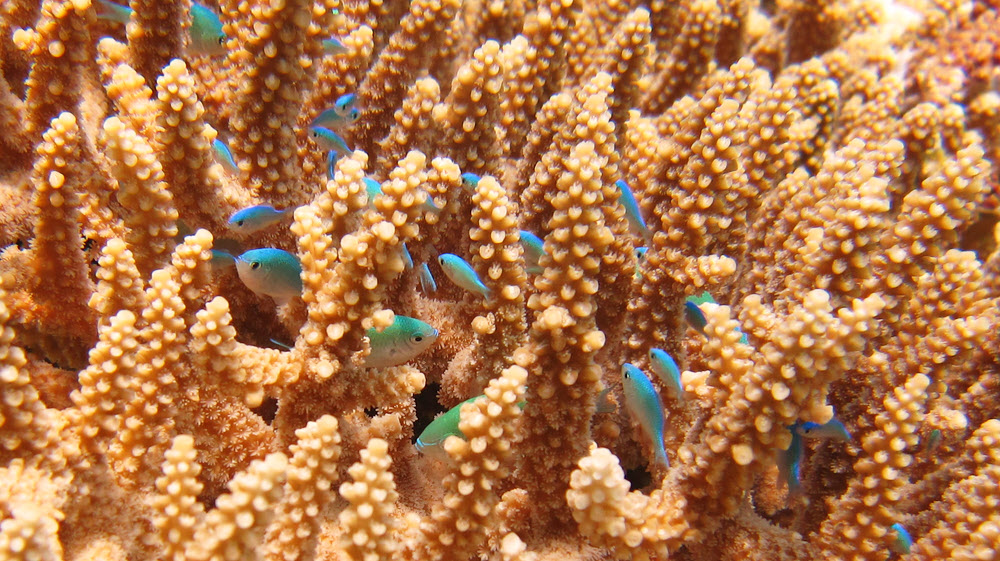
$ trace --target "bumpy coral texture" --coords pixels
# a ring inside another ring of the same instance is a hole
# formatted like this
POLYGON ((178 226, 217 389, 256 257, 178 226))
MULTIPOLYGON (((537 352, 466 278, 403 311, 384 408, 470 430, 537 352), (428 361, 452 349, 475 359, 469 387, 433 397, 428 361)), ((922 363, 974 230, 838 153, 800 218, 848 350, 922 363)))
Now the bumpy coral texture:
POLYGON ((994 0, 206 0, 227 35, 207 52, 192 48, 199 21, 189 0, 133 1, 127 26, 95 0, 11 0, 0 4, 0 559, 92 561, 531 560, 779 560, 994 559, 1000 549, 1000 88, 1000 5, 994 0), (285 249, 301 262, 302 295, 281 306, 244 286, 229 256, 264 247, 285 249), (422 319, 440 332, 434 344, 403 365, 367 369, 368 328, 384 329, 401 315, 422 319), (622 365, 628 361, 650 374, 666 416, 663 435, 669 466, 660 466, 623 392, 622 365), (352 92, 360 118, 334 126, 350 149, 330 160, 310 130, 312 119, 352 92), (851 440, 804 438, 797 466, 784 460, 796 422, 842 421, 851 440), (491 292, 486 298, 449 282, 437 258, 444 252, 464 257, 491 292), (287 211, 277 223, 250 234, 227 226, 234 211, 262 203, 287 211), (461 403, 455 434, 417 450, 414 440, 437 415, 461 403), (668 350, 681 369, 682 397, 651 372, 652 348, 668 350), (537 265, 523 243, 530 232, 544 241, 537 265), (910 554, 899 554, 896 524, 913 536, 910 554), (617 180, 631 186, 640 214, 632 216, 617 180), (218 140, 230 148, 236 165, 224 160, 218 140), (437 289, 419 275, 426 264, 437 289))

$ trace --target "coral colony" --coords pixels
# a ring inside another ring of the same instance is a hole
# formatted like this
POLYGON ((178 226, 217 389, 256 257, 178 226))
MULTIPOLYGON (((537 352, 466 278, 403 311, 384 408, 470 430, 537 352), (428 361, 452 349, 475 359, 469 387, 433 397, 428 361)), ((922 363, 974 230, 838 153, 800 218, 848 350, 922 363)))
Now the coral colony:
POLYGON ((1000 180, 1000 3, 995 0, 266 0, 6 0, 0 14, 0 559, 89 561, 606 560, 754 561, 995 559, 1000 548, 1000 180))

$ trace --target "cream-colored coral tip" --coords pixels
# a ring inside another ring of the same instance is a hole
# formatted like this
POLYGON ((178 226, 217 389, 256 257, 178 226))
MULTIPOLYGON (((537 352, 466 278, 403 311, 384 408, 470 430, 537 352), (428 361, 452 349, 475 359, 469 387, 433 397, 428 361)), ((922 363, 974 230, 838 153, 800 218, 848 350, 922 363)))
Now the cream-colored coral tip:
POLYGON ((472 330, 479 335, 483 336, 494 332, 495 328, 495 320, 493 315, 489 314, 488 316, 476 316, 472 321, 472 330))
POLYGON ((754 458, 754 454, 752 448, 746 444, 737 444, 732 447, 732 455, 734 460, 738 465, 745 466, 750 464, 754 458))
POLYGON ((395 319, 394 311, 387 309, 375 311, 372 315, 372 326, 376 329, 380 331, 392 325, 395 319))

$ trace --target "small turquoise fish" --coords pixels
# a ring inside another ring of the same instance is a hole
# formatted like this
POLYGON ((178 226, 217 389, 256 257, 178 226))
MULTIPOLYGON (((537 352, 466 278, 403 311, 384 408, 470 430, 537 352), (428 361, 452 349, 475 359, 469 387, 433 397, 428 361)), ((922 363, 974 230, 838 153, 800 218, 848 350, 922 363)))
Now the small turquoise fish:
POLYGON ((292 207, 282 210, 278 210, 269 205, 256 205, 238 211, 231 216, 228 222, 229 230, 246 235, 251 234, 269 227, 279 222, 285 217, 290 215, 294 211, 292 207))
POLYGON ((456 285, 468 291, 478 293, 482 295, 488 300, 491 296, 491 290, 485 286, 473 268, 462 258, 453 254, 445 253, 438 256, 438 261, 446 276, 456 285))
POLYGON ((421 289, 425 294, 436 292, 437 288, 436 282, 426 262, 421 264, 418 268, 418 277, 421 289))
POLYGON ((356 94, 352 93, 348 94, 345 94, 339 97, 334 103, 333 110, 338 113, 342 117, 348 117, 352 109, 355 109, 357 98, 356 94))
POLYGON ((127 24, 131 16, 132 11, 130 7, 121 5, 107 0, 96 0, 95 4, 96 14, 97 18, 121 24, 127 24))
POLYGON ((285 343, 279 341, 273 338, 269 339, 269 341, 277 346, 278 346, 282 348, 287 351, 292 351, 293 347, 285 343))
POLYGON ((797 424, 795 429, 798 434, 807 438, 819 438, 839 440, 847 442, 851 440, 851 436, 844 425, 835 418, 824 424, 820 424, 812 422, 805 422, 797 424))
POLYGON ((192 2, 191 8, 192 24, 190 30, 190 47, 196 54, 215 55, 226 54, 225 42, 227 39, 220 18, 212 10, 197 2, 192 2))
POLYGON ((225 142, 218 138, 216 138, 212 144, 213 151, 218 162, 230 173, 239 176, 240 170, 234 159, 231 151, 225 142))
MULTIPOLYGON (((189 47, 193 54, 210 55, 219 55, 226 53, 225 42, 227 37, 223 31, 221 20, 212 10, 197 2, 192 2, 190 11, 192 22, 190 29, 190 42, 189 47)), ((106 0, 97 0, 95 5, 98 18, 127 25, 131 17, 132 11, 130 7, 106 0)))
POLYGON ((322 40, 322 44, 325 54, 330 55, 344 54, 349 51, 347 48, 339 39, 333 38, 322 40))
POLYGON ((314 126, 310 128, 310 136, 320 149, 325 152, 335 152, 337 155, 337 159, 351 153, 351 150, 344 139, 335 132, 325 127, 314 126))
POLYGON ((673 358, 664 350, 657 348, 652 348, 649 352, 649 357, 651 368, 659 378, 664 387, 668 388, 673 395, 679 402, 684 402, 684 389, 681 380, 681 373, 678 366, 673 358))
POLYGON ((779 477, 786 482, 789 494, 794 495, 798 494, 802 491, 801 478, 801 464, 803 456, 803 445, 802 438, 796 429, 796 424, 789 427, 791 431, 791 441, 787 450, 779 450, 777 454, 777 463, 779 471, 779 477))
MULTIPOLYGON (((717 303, 708 291, 704 291, 699 295, 686 297, 685 308, 685 317, 691 327, 705 335, 704 329, 707 324, 707 320, 700 308, 700 305, 706 303, 717 303)), ((744 333, 737 327, 734 329, 741 334, 740 343, 749 345, 749 342, 746 333, 744 333)))
POLYGON ((649 229, 646 225, 641 214, 637 201, 628 183, 620 179, 614 183, 619 189, 618 202, 624 206, 626 213, 626 218, 634 234, 638 235, 647 240, 651 238, 649 229))
POLYGON ((705 329, 707 325, 707 319, 698 304, 688 299, 685 303, 684 315, 688 325, 703 335, 706 335, 705 329))
POLYGON ((935 449, 940 445, 942 438, 942 431, 939 429, 934 429, 930 431, 927 439, 926 446, 928 453, 932 452, 935 449))
POLYGON ((480 176, 476 174, 471 172, 461 174, 461 182, 464 187, 469 191, 474 191, 478 184, 480 180, 480 176))
MULTIPOLYGON (((450 436, 455 436, 465 441, 466 437, 459 428, 461 407, 467 403, 471 403, 482 396, 475 396, 459 404, 433 419, 417 438, 415 444, 418 451, 423 454, 446 462, 448 457, 443 448, 444 441, 450 436)), ((526 404, 525 400, 516 404, 523 410, 526 404)))
POLYGON ((373 327, 366 331, 371 351, 364 359, 364 365, 369 368, 382 368, 400 365, 411 360, 430 347, 436 340, 439 334, 438 330, 423 321, 411 317, 396 315, 392 324, 380 332, 373 327))
POLYGON ((669 462, 665 453, 663 435, 665 418, 660 398, 650 380, 640 369, 629 363, 624 363, 622 369, 623 392, 626 407, 633 419, 652 442, 656 463, 664 468, 669 467, 669 462))
POLYGON ((530 274, 540 274, 543 270, 539 264, 539 261, 545 253, 543 240, 536 235, 526 230, 520 230, 520 242, 523 248, 526 267, 526 272, 530 274))
POLYGON ((893 535, 893 541, 890 547, 895 553, 902 555, 909 554, 912 546, 912 538, 908 531, 899 523, 895 523, 890 527, 890 531, 893 535))
POLYGON ((404 263, 405 270, 413 269, 414 263, 411 255, 405 243, 401 244, 401 250, 404 263))
POLYGON ((231 254, 222 250, 212 249, 211 254, 210 265, 215 272, 224 271, 236 265, 236 258, 231 254))
POLYGON ((301 278, 301 266, 297 257, 286 251, 273 248, 263 248, 247 251, 236 258, 236 265, 239 278, 250 290, 259 295, 271 296, 280 306, 301 295, 303 284, 301 278))
POLYGON ((355 94, 348 94, 338 99, 333 107, 322 112, 313 120, 312 127, 323 127, 335 131, 341 130, 354 123, 359 119, 361 114, 359 109, 354 106, 356 98, 355 94))
MULTIPOLYGON (((368 198, 368 204, 373 207, 375 199, 383 193, 381 184, 376 180, 366 176, 363 180, 368 198)), ((440 209, 435 204, 431 197, 428 196, 427 200, 421 205, 421 209, 426 212, 439 213, 440 209)))
POLYGON ((642 263, 645 259, 645 257, 648 251, 648 247, 641 246, 635 248, 635 256, 637 260, 635 270, 634 277, 637 278, 641 277, 640 268, 642 263))
POLYGON ((465 439, 465 435, 459 430, 460 416, 460 410, 462 405, 473 402, 481 396, 477 396, 466 400, 433 419, 424 429, 417 438, 415 445, 420 453, 445 461, 449 458, 441 446, 450 435, 465 439))

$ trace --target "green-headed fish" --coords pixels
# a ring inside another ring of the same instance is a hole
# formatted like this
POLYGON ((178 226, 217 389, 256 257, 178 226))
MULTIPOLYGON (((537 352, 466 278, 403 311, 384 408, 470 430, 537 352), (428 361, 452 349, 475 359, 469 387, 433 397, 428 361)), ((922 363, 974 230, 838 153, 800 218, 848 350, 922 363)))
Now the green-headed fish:
POLYGON ((668 389, 679 402, 684 402, 684 389, 681 380, 681 373, 678 366, 673 358, 664 350, 657 348, 652 348, 649 352, 649 359, 652 370, 657 375, 664 387, 668 389))
POLYGON ((436 282, 426 262, 421 264, 418 268, 418 278, 422 291, 426 294, 436 292, 437 288, 436 282))
POLYGON ((285 217, 290 215, 294 209, 293 207, 282 210, 278 210, 269 205, 256 205, 238 211, 231 216, 228 222, 229 229, 240 234, 248 235, 269 227, 279 222, 285 217))
POLYGON ((380 332, 374 328, 370 328, 366 332, 371 349, 371 353, 364 358, 364 366, 371 368, 382 368, 400 365, 410 361, 432 345, 436 340, 439 334, 438 330, 423 321, 411 317, 396 315, 392 324, 380 332))
POLYGON ((231 151, 226 143, 217 137, 213 142, 212 145, 217 161, 230 173, 235 175, 239 175, 240 171, 235 161, 231 151))
POLYGON ((649 379, 640 369, 629 363, 624 363, 622 369, 622 377, 624 398, 627 409, 632 418, 639 426, 641 430, 652 442, 656 463, 665 468, 670 465, 665 452, 663 436, 665 418, 661 402, 655 388, 649 379))
MULTIPOLYGON (((225 42, 227 37, 223 31, 221 20, 212 10, 197 2, 192 2, 190 11, 192 23, 190 29, 190 41, 189 48, 192 54, 201 55, 220 55, 226 52, 225 42)), ((95 5, 98 18, 123 24, 127 24, 130 20, 132 11, 130 7, 106 0, 96 0, 95 5)))
POLYGON ((526 265, 526 272, 530 274, 538 274, 542 272, 542 268, 539 264, 540 259, 545 253, 543 240, 536 235, 526 230, 520 230, 520 242, 524 252, 524 257, 526 265))
POLYGON ((438 257, 438 261, 445 275, 456 285, 468 291, 478 293, 489 299, 491 296, 491 291, 481 280, 471 265, 462 258, 456 255, 448 253, 444 253, 438 257))
POLYGON ((646 240, 651 239, 651 234, 642 216, 636 199, 628 183, 620 179, 614 183, 619 189, 618 201, 625 208, 627 220, 633 233, 642 237, 646 240))
POLYGON ((271 296, 279 305, 287 304, 291 299, 301 296, 303 285, 301 278, 301 266, 297 257, 286 251, 273 248, 262 248, 248 251, 236 258, 236 267, 240 279, 250 290, 259 295, 271 296))

